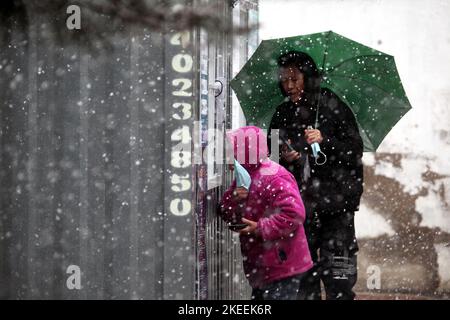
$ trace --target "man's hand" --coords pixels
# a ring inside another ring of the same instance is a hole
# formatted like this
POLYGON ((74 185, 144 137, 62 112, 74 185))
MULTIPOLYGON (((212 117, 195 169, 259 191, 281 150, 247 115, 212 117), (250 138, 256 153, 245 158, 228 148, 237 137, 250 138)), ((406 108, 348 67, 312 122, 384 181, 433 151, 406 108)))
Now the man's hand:
POLYGON ((257 223, 257 222, 242 218, 242 222, 248 225, 244 228, 240 230, 239 231, 240 235, 256 235, 257 223))
POLYGON ((310 145, 316 142, 320 144, 323 140, 322 134, 321 134, 320 130, 314 129, 306 129, 305 132, 305 138, 308 144, 310 144, 310 145))
POLYGON ((242 187, 237 187, 233 192, 233 198, 236 202, 240 203, 245 202, 248 196, 248 191, 246 188, 242 187))
MULTIPOLYGON (((299 159, 301 155, 300 154, 299 152, 295 151, 291 151, 287 145, 283 143, 282 148, 281 156, 286 162, 290 163, 299 159)), ((291 144, 291 140, 289 139, 288 138, 288 143, 291 144)))

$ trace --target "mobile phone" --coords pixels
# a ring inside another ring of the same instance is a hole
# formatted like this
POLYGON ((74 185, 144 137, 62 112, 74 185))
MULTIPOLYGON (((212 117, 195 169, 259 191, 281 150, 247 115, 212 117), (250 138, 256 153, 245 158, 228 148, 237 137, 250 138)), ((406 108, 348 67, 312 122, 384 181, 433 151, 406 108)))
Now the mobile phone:
POLYGON ((297 151, 284 139, 282 139, 283 143, 286 144, 290 151, 297 151))
POLYGON ((248 224, 243 223, 241 224, 229 224, 228 227, 229 229, 234 230, 240 230, 248 226, 246 225, 248 224))

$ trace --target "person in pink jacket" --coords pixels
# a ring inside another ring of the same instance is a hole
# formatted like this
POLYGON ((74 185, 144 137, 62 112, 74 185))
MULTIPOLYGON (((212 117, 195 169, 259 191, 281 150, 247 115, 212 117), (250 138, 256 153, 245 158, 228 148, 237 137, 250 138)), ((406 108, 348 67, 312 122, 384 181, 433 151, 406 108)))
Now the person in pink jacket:
POLYGON ((240 238, 244 269, 245 274, 252 288, 252 299, 277 299, 288 300, 303 298, 300 291, 302 275, 313 266, 303 226, 305 211, 295 178, 283 167, 268 158, 268 152, 266 136, 260 128, 252 126, 248 126, 227 133, 227 137, 234 150, 234 158, 249 172, 251 179, 249 190, 242 187, 236 188, 236 179, 223 196, 220 205, 220 212, 223 219, 230 223, 245 223, 247 227, 235 231, 240 233, 240 238))

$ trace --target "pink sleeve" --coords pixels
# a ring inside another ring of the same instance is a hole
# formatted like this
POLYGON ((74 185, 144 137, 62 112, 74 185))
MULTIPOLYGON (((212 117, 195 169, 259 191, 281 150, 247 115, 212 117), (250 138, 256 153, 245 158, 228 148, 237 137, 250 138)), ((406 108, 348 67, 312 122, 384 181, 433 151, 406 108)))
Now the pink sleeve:
POLYGON ((274 240, 292 236, 294 231, 305 221, 305 209, 295 180, 291 177, 287 175, 283 175, 276 178, 272 181, 267 192, 267 197, 270 198, 269 202, 269 206, 273 208, 275 213, 267 217, 259 219, 257 226, 257 232, 261 235, 264 240, 274 240))
POLYGON ((233 199, 233 192, 236 187, 236 181, 234 180, 230 187, 227 190, 224 194, 220 203, 220 214, 223 219, 228 222, 230 222, 237 223, 235 222, 241 223, 238 211, 239 211, 240 208, 238 203, 233 199))

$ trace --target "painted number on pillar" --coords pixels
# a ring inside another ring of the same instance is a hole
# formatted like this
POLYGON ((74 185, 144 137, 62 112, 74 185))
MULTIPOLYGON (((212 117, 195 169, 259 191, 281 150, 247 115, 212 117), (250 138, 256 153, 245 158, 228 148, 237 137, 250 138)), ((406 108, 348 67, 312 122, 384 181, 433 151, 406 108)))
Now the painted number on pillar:
POLYGON ((180 32, 174 34, 170 40, 170 44, 178 50, 171 59, 171 68, 176 77, 171 81, 172 87, 171 93, 174 100, 172 104, 172 117, 178 124, 173 130, 171 134, 171 140, 174 144, 172 146, 170 164, 173 169, 170 179, 171 190, 180 195, 171 200, 169 208, 171 214, 178 216, 184 216, 191 213, 192 206, 190 197, 191 183, 191 174, 189 169, 180 173, 180 169, 186 169, 190 168, 192 163, 191 158, 192 155, 190 147, 192 139, 189 125, 191 121, 192 113, 192 104, 185 99, 193 96, 192 87, 192 80, 187 77, 193 70, 194 61, 192 56, 184 50, 188 45, 191 37, 190 32, 180 32))

